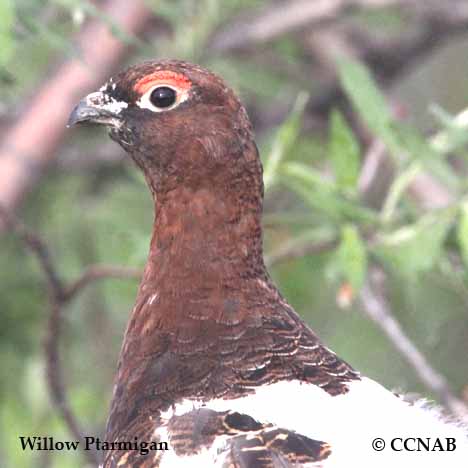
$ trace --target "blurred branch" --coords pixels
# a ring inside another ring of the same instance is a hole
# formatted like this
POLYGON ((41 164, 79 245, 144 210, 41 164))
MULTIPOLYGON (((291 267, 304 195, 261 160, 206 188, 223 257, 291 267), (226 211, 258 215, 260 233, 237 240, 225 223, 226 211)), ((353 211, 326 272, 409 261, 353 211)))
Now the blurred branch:
POLYGON ((64 301, 68 301, 72 299, 84 288, 90 284, 102 279, 116 278, 125 279, 140 279, 142 275, 141 269, 121 266, 103 265, 91 265, 82 273, 80 277, 66 287, 64 291, 64 301))
MULTIPOLYGON (((67 285, 60 276, 51 258, 50 252, 46 244, 37 233, 26 227, 16 216, 0 205, 0 219, 6 228, 15 234, 23 244, 37 259, 48 290, 49 304, 49 313, 47 325, 47 331, 44 346, 46 362, 47 381, 52 401, 73 436, 83 442, 80 446, 84 447, 84 434, 70 405, 64 382, 63 369, 60 358, 60 350, 59 345, 63 321, 63 307, 88 285, 98 280, 109 278, 140 278, 141 270, 117 266, 97 265, 89 266, 76 280, 67 285)), ((95 467, 99 464, 100 454, 94 450, 83 451, 89 462, 95 467)))
MULTIPOLYGON (((431 21, 433 36, 427 38, 429 42, 435 38, 445 30, 455 31, 462 28, 468 19, 468 6, 464 0, 450 0, 443 2, 436 0, 426 0, 422 2, 415 0, 316 0, 312 2, 308 0, 289 1, 277 2, 255 14, 243 15, 236 21, 230 23, 216 33, 211 40, 209 50, 213 52, 222 53, 244 48, 273 40, 285 34, 292 33, 306 27, 312 29, 326 22, 335 22, 354 9, 378 9, 392 7, 400 7, 419 19, 431 21)), ((393 49, 393 56, 397 61, 401 53, 399 49, 393 49)), ((373 59, 383 62, 376 52, 373 59)), ((384 47, 389 51, 389 43, 384 47)))
POLYGON ((445 378, 432 367, 426 358, 413 343, 405 333, 396 319, 383 293, 385 277, 382 271, 373 267, 370 271, 366 282, 360 292, 360 301, 367 316, 376 323, 399 352, 411 366, 425 386, 433 392, 450 410, 455 415, 468 422, 468 407, 458 398, 451 391, 449 385, 445 378))
MULTIPOLYGON (((359 189, 363 200, 378 210, 384 204, 382 211, 382 220, 389 221, 397 200, 388 192, 393 182, 395 169, 394 163, 382 141, 375 138, 370 145, 364 159, 359 182, 359 189)), ((406 190, 423 210, 429 211, 447 207, 455 202, 455 195, 450 189, 430 174, 424 171, 416 164, 410 166, 405 174, 407 178, 399 188, 398 199, 406 190)))
POLYGON ((294 240, 287 242, 277 250, 265 257, 265 264, 270 268, 280 263, 304 257, 304 256, 317 254, 332 251, 338 244, 338 239, 326 239, 313 242, 309 240, 294 240))
MULTIPOLYGON (((88 92, 94 90, 122 60, 129 48, 127 43, 114 37, 108 25, 97 19, 92 19, 76 38, 75 45, 80 54, 79 58, 71 59, 58 66, 53 75, 46 79, 36 94, 28 102, 24 111, 13 126, 5 131, 5 137, 0 147, 0 203, 9 210, 14 209, 27 191, 31 189, 45 167, 53 159, 54 154, 64 135, 66 121, 71 109, 78 99, 88 92)), ((124 34, 133 35, 142 31, 151 17, 151 13, 140 0, 129 2, 125 0, 108 0, 102 10, 102 14, 107 16, 112 23, 118 24, 124 34)))
POLYGON ((408 191, 423 209, 428 210, 432 210, 446 207, 455 202, 455 196, 451 190, 429 174, 425 172, 421 172, 415 176, 412 182, 408 187, 408 191))
POLYGON ((22 242, 34 255, 37 259, 46 280, 47 285, 55 298, 60 301, 64 295, 65 288, 53 263, 50 256, 49 250, 40 237, 34 232, 30 230, 10 212, 4 206, 0 205, 0 218, 8 229, 15 233, 22 242))
MULTIPOLYGON (((63 375, 63 368, 61 364, 60 355, 59 343, 62 330, 63 315, 62 304, 56 296, 56 291, 54 291, 51 284, 49 284, 49 293, 50 309, 47 324, 47 330, 44 344, 46 363, 46 369, 47 381, 52 401, 72 435, 81 442, 80 446, 83 447, 85 436, 71 407, 66 390, 63 375)), ((83 450, 84 455, 93 466, 99 466, 101 456, 95 449, 88 451, 83 450)))
POLYGON ((410 0, 316 0, 312 2, 308 0, 295 0, 275 3, 249 19, 242 18, 231 23, 222 30, 215 34, 211 41, 211 50, 215 52, 225 52, 272 40, 284 34, 296 31, 301 28, 316 25, 328 21, 335 20, 352 8, 378 8, 403 5, 414 2, 410 0))
POLYGON ((389 158, 387 157, 385 144, 380 139, 374 139, 369 146, 365 155, 361 169, 360 176, 358 182, 358 190, 361 195, 361 199, 368 205, 376 209, 380 207, 390 186, 394 170, 393 166, 389 158))

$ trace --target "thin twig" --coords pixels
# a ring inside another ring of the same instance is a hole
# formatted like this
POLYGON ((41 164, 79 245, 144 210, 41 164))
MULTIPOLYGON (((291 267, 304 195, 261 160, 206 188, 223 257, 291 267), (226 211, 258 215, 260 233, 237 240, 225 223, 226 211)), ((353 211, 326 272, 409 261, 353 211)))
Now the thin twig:
POLYGON ((389 188, 394 171, 389 159, 386 155, 386 148, 383 142, 379 139, 374 139, 368 147, 362 166, 358 182, 358 192, 360 193, 362 200, 376 208, 380 206, 389 188))
MULTIPOLYGON (((73 436, 81 442, 80 446, 84 448, 84 434, 71 407, 64 382, 63 369, 60 358, 60 351, 59 347, 63 321, 63 307, 89 284, 98 280, 106 278, 137 278, 141 277, 141 271, 137 269, 118 266, 100 265, 94 265, 87 267, 79 277, 68 285, 62 280, 57 269, 52 260, 48 247, 38 234, 25 226, 17 217, 0 205, 0 218, 5 226, 19 238, 23 244, 37 259, 48 290, 49 310, 44 347, 45 354, 47 383, 52 401, 73 436)), ((90 450, 83 452, 93 466, 99 465, 100 455, 97 451, 90 450)))
MULTIPOLYGON (((79 424, 76 416, 71 409, 64 383, 63 374, 59 352, 59 341, 62 325, 62 309, 64 302, 66 288, 51 260, 50 254, 46 245, 39 235, 29 229, 11 213, 0 205, 0 218, 6 227, 16 234, 26 247, 37 259, 45 280, 48 292, 49 304, 49 314, 44 345, 46 361, 46 373, 49 390, 52 401, 73 436, 80 441, 80 446, 84 448, 84 434, 79 424)), ((94 466, 99 464, 100 456, 94 449, 83 452, 90 463, 94 466)))
MULTIPOLYGON (((69 430, 74 437, 80 441, 80 446, 84 447, 85 435, 79 424, 76 416, 71 407, 64 381, 63 370, 60 358, 60 351, 59 346, 63 320, 63 312, 62 303, 54 296, 54 292, 49 287, 49 294, 50 308, 46 331, 46 336, 44 342, 44 346, 46 362, 46 371, 47 381, 51 397, 54 404, 69 430)), ((101 456, 95 449, 82 451, 92 465, 99 465, 101 456)))
POLYGON ((76 296, 76 294, 88 285, 102 279, 116 278, 127 279, 140 279, 142 274, 141 269, 114 265, 90 265, 81 275, 81 276, 66 287, 64 293, 64 301, 69 301, 76 296))
MULTIPOLYGON (((462 29, 468 18, 468 6, 465 0, 453 0, 449 2, 440 2, 440 0, 426 0, 422 2, 418 0, 293 0, 274 3, 265 8, 258 11, 251 11, 249 15, 241 14, 239 18, 231 22, 215 34, 209 42, 209 51, 221 53, 256 45, 273 40, 283 35, 295 32, 305 27, 314 28, 325 23, 336 22, 355 9, 378 9, 392 7, 403 8, 416 18, 431 21, 433 34, 437 38, 441 30, 448 28, 454 32, 462 29)), ((401 50, 394 48, 393 55, 394 59, 398 60, 397 55, 401 55, 401 50)), ((381 62, 378 55, 374 53, 374 59, 381 62)), ((426 42, 430 42, 432 38, 428 37, 426 42)))
POLYGON ((450 410, 455 415, 463 419, 468 421, 468 407, 458 398, 453 394, 445 377, 435 370, 423 354, 409 338, 405 333, 396 319, 382 291, 384 276, 382 271, 373 268, 370 272, 367 280, 360 292, 360 301, 365 312, 368 317, 375 322, 402 356, 406 359, 425 386, 433 392, 450 410))
POLYGON ((48 248, 39 236, 34 232, 29 229, 18 219, 2 205, 0 205, 0 218, 7 227, 17 235, 17 236, 34 255, 38 260, 40 267, 44 274, 49 289, 53 291, 53 295, 60 300, 63 298, 65 289, 62 281, 52 261, 48 248))
POLYGON ((247 20, 243 18, 231 24, 214 36, 210 42, 212 51, 224 52, 272 40, 286 33, 293 32, 305 26, 309 27, 326 21, 335 20, 352 8, 379 8, 391 6, 398 6, 404 4, 411 3, 411 0, 317 0, 313 1, 307 0, 296 0, 281 2, 270 6, 247 20))
POLYGON ((298 241, 294 240, 286 243, 277 250, 265 257, 265 264, 270 268, 278 264, 311 255, 327 252, 333 250, 338 244, 338 240, 333 238, 334 239, 328 239, 311 242, 310 240, 298 241))

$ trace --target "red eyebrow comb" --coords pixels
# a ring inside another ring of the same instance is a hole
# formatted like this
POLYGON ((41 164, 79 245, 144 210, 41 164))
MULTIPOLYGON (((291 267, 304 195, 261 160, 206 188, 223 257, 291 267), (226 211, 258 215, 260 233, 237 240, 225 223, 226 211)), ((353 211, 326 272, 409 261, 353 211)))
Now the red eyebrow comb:
POLYGON ((157 71, 143 77, 135 84, 134 89, 138 94, 144 94, 147 90, 156 85, 161 84, 165 84, 173 86, 178 89, 187 90, 191 87, 192 83, 185 75, 171 71, 165 70, 161 71, 157 71))

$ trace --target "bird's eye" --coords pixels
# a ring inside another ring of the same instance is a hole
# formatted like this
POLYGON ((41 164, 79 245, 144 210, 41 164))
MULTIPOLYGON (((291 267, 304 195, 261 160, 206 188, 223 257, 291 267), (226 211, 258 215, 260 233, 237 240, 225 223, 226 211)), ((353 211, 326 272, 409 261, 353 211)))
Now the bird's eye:
POLYGON ((184 101, 188 99, 188 90, 184 89, 180 89, 174 85, 166 83, 158 83, 146 90, 144 93, 136 103, 137 106, 143 109, 147 109, 153 112, 162 112, 169 111, 175 108, 184 101))
POLYGON ((175 90, 167 86, 159 86, 154 89, 151 93, 149 98, 151 103, 157 108, 162 109, 166 109, 172 106, 176 102, 177 98, 177 94, 175 90))

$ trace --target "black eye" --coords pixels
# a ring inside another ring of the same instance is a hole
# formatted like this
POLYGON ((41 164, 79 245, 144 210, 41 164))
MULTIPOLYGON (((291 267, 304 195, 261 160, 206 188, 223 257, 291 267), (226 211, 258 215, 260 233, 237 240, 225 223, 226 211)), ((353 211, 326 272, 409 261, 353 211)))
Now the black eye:
POLYGON ((173 105, 176 101, 177 94, 175 90, 169 87, 165 86, 156 87, 152 92, 150 96, 150 100, 153 105, 158 108, 167 108, 173 105))

